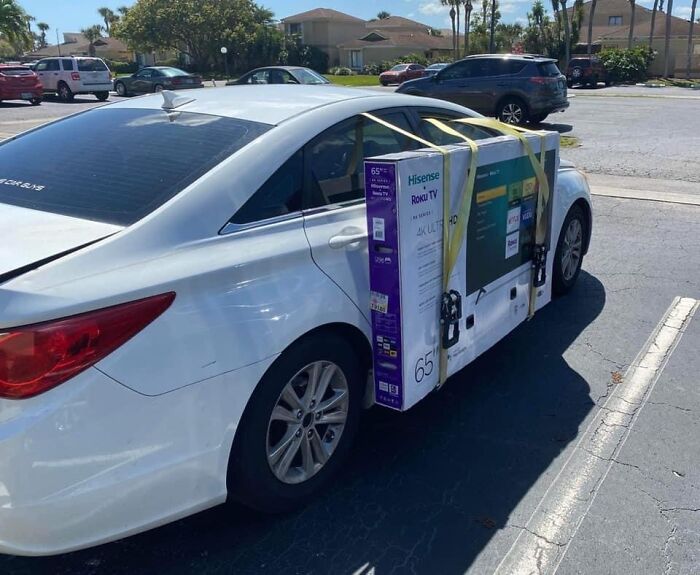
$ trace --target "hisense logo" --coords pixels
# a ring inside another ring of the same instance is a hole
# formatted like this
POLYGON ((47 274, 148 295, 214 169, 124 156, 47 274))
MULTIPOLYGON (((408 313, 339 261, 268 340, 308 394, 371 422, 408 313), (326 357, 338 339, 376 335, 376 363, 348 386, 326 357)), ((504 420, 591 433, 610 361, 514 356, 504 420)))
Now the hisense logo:
POLYGON ((409 176, 408 181, 408 185, 410 186, 422 184, 438 180, 440 176, 439 172, 432 172, 434 173, 420 174, 421 175, 414 174, 409 176))

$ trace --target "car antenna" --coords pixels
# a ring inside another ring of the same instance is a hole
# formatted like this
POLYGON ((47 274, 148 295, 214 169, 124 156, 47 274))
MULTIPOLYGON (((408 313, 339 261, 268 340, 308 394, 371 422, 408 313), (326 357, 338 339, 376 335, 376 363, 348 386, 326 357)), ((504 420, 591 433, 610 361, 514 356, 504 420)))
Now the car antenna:
POLYGON ((173 110, 188 103, 195 101, 195 99, 186 96, 182 96, 168 90, 163 90, 161 93, 164 101, 161 108, 167 111, 173 110))

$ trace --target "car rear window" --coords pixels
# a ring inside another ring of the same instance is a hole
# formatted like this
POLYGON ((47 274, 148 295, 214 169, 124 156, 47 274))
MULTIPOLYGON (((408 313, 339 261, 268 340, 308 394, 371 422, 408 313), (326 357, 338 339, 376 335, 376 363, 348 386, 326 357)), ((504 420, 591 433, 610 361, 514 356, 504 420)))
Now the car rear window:
POLYGON ((0 68, 0 74, 7 76, 19 76, 32 75, 33 71, 27 67, 16 66, 18 67, 4 67, 0 68))
POLYGON ((174 68, 163 68, 158 71, 169 77, 184 76, 189 76, 189 73, 180 69, 174 68))
POLYGON ((537 65, 540 75, 546 77, 553 77, 560 76, 561 74, 560 70, 554 62, 544 62, 537 65))
POLYGON ((108 71, 107 67, 103 61, 99 59, 79 59, 78 62, 78 71, 89 72, 108 71))
POLYGON ((233 153, 239 150, 270 129, 269 125, 232 118, 184 112, 168 113, 161 110, 131 109, 105 109, 76 115, 0 144, 0 202, 33 209, 126 226, 146 216, 233 153))

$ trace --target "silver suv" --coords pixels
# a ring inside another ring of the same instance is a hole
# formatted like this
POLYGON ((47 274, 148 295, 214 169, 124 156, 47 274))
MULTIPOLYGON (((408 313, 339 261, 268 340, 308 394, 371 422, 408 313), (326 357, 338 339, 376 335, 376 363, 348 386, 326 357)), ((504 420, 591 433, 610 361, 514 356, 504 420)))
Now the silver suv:
POLYGON ((99 58, 66 56, 68 57, 53 57, 40 60, 35 66, 35 70, 42 84, 45 93, 56 93, 63 102, 71 102, 76 94, 93 94, 101 101, 106 101, 109 97, 109 93, 112 88, 111 72, 103 60, 99 58))
POLYGON ((564 111, 568 106, 566 78, 557 67, 555 60, 539 56, 507 54, 488 55, 468 56, 444 68, 434 75, 403 83, 396 92, 442 99, 465 106, 485 115, 494 116, 504 122, 518 124, 542 122, 549 114, 564 111))

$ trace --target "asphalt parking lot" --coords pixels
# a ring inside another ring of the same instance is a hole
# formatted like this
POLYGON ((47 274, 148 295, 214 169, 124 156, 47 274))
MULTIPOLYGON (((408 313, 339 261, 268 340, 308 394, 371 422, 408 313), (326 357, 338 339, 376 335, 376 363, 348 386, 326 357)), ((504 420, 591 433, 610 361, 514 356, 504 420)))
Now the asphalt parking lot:
MULTIPOLYGON (((311 574, 536 573, 583 574, 700 573, 700 356, 700 313, 693 314, 700 292, 700 117, 700 98, 674 97, 675 92, 655 92, 649 96, 618 90, 576 91, 569 110, 542 125, 578 137, 580 145, 561 152, 587 171, 594 187, 594 234, 578 285, 569 296, 557 300, 452 379, 445 388, 403 415, 378 408, 365 413, 361 435, 349 463, 331 490, 302 512, 280 517, 264 517, 237 507, 219 507, 167 526, 108 545, 52 558, 0 557, 0 572, 16 574, 139 574, 162 573, 311 574), (673 330, 672 344, 661 350, 658 335, 673 330)), ((41 120, 99 104, 89 96, 72 105, 48 102, 37 108, 0 104, 0 136, 41 120)))

